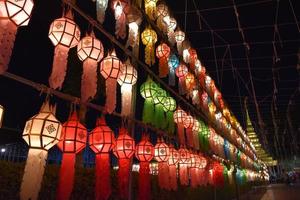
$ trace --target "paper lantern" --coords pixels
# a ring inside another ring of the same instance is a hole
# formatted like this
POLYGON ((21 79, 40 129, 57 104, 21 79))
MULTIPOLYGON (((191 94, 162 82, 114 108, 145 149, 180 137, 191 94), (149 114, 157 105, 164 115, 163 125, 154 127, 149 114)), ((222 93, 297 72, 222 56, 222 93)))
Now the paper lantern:
POLYGON ((190 163, 190 155, 188 150, 184 148, 180 148, 178 151, 180 157, 179 162, 179 174, 180 184, 183 185, 187 186, 189 184, 188 167, 190 163))
POLYGON ((193 105, 197 105, 195 106, 200 107, 200 102, 201 104, 200 99, 200 93, 198 89, 196 88, 194 88, 191 93, 192 99, 192 101, 193 105))
POLYGON ((179 142, 181 145, 185 145, 185 141, 184 128, 184 123, 185 119, 187 116, 186 112, 179 107, 178 107, 176 111, 174 113, 173 118, 174 116, 174 121, 177 125, 177 130, 179 142))
POLYGON ((206 170, 206 167, 208 163, 207 159, 204 156, 200 155, 199 156, 200 160, 200 164, 198 170, 198 175, 199 181, 198 179, 199 183, 198 181, 199 186, 206 186, 208 181, 208 170, 206 170))
POLYGON ((157 5, 156 10, 156 23, 159 29, 165 33, 167 33, 168 27, 168 23, 166 23, 165 18, 168 17, 169 17, 169 10, 166 4, 162 3, 161 3, 157 5))
POLYGON ((112 52, 108 54, 108 56, 103 59, 100 64, 100 73, 106 80, 106 102, 105 106, 108 113, 112 113, 115 109, 116 105, 116 88, 117 80, 119 76, 123 64, 122 63, 116 55, 115 50, 112 51, 112 52))
POLYGON ((174 86, 175 86, 175 71, 176 69, 179 65, 179 60, 175 54, 172 54, 169 58, 168 62, 169 70, 169 85, 174 86))
POLYGON ((189 57, 190 55, 189 62, 191 69, 192 70, 194 71, 195 70, 196 62, 198 61, 200 62, 198 59, 197 51, 193 48, 191 48, 187 51, 189 51, 189 57))
POLYGON ((4 112, 4 108, 1 104, 0 107, 0 129, 2 127, 3 121, 4 112))
POLYGON ((23 133, 23 138, 29 147, 28 157, 27 158, 22 181, 20 193, 20 199, 38 199, 39 190, 40 190, 46 162, 47 157, 49 149, 58 143, 61 137, 62 127, 61 123, 57 120, 53 113, 54 108, 49 106, 49 102, 45 102, 42 106, 40 112, 36 115, 32 117, 26 122, 25 127, 23 133))
POLYGON ((168 132, 173 134, 175 130, 175 126, 174 119, 173 114, 174 116, 174 111, 176 110, 177 104, 176 106, 176 101, 171 97, 165 97, 162 106, 163 104, 163 110, 165 111, 166 115, 166 125, 168 132))
POLYGON ((115 34, 117 38, 125 39, 126 37, 126 19, 125 10, 127 6, 127 1, 125 0, 114 0, 113 2, 112 0, 112 5, 114 12, 114 16, 116 21, 115 30, 115 34))
POLYGON ((187 88, 186 87, 185 79, 187 74, 188 74, 188 69, 186 65, 182 63, 176 68, 175 74, 176 72, 176 75, 179 79, 179 84, 178 82, 179 86, 178 85, 179 89, 179 92, 181 95, 186 93, 187 88))
POLYGON ((156 83, 154 82, 148 77, 146 81, 146 82, 143 83, 140 88, 140 92, 141 96, 145 99, 143 109, 143 116, 142 118, 144 123, 153 123, 154 119, 154 99, 157 93, 158 87, 156 83))
POLYGON ((68 54, 69 49, 77 45, 80 39, 80 32, 79 28, 73 20, 73 16, 70 10, 64 17, 56 19, 52 23, 50 27, 48 36, 55 47, 54 57, 53 61, 52 72, 49 79, 49 84, 51 88, 56 89, 61 89, 65 78, 67 68, 68 54))
POLYGON ((194 121, 192 129, 193 135, 194 148, 197 150, 200 150, 199 142, 199 138, 200 126, 201 126, 199 121, 195 118, 194 117, 194 121))
POLYGON ((104 50, 103 46, 100 40, 96 39, 93 33, 89 36, 87 36, 81 39, 77 47, 77 54, 80 60, 83 61, 83 71, 81 83, 81 101, 86 102, 90 99, 93 99, 96 94, 97 90, 97 66, 99 61, 103 58, 104 50))
POLYGON ((24 0, 20 1, 10 0, 1 0, 0 3, 0 50, 1 48, 0 55, 0 74, 4 73, 8 68, 12 52, 14 45, 15 37, 19 26, 27 26, 31 17, 31 14, 34 4, 32 0, 24 0))
POLYGON ((192 73, 188 72, 185 77, 185 82, 186 88, 190 96, 192 96, 193 89, 196 87, 196 81, 194 75, 192 73))
POLYGON ((132 89, 133 85, 135 85, 138 77, 137 71, 131 64, 129 59, 127 59, 127 61, 123 64, 118 80, 119 85, 120 83, 121 89, 121 100, 122 104, 121 109, 121 114, 125 116, 129 116, 132 112, 132 94, 133 96, 132 89))
POLYGON ((169 178, 170 188, 167 189, 175 191, 177 190, 177 165, 179 161, 180 156, 179 155, 178 151, 175 149, 173 145, 170 145, 169 149, 170 155, 168 160, 169 172, 169 178))
POLYGON ((140 161, 139 178, 139 186, 138 199, 143 200, 150 200, 150 194, 151 190, 150 185, 150 168, 149 166, 150 162, 154 156, 154 149, 153 145, 149 142, 147 137, 143 135, 141 142, 136 145, 136 149, 135 154, 136 158, 140 161))
POLYGON ((213 167, 212 172, 213 170, 212 177, 212 182, 215 187, 222 187, 224 184, 224 176, 223 174, 224 168, 220 163, 216 162, 213 163, 213 167))
POLYGON ((126 45, 126 46, 130 46, 133 48, 133 52, 137 52, 138 51, 139 37, 139 25, 141 24, 142 20, 142 15, 141 11, 137 8, 131 5, 129 9, 128 13, 126 16, 129 29, 128 34, 128 39, 126 45))
POLYGON ((168 65, 168 60, 170 53, 170 48, 167 44, 163 43, 156 48, 156 56, 158 57, 159 61, 159 77, 162 78, 163 78, 167 76, 169 72, 168 65))
POLYGON ((201 160, 198 154, 194 153, 190 153, 191 159, 190 157, 190 162, 191 164, 189 169, 190 173, 191 187, 194 188, 195 188, 200 185, 199 169, 201 164, 201 160))
POLYGON ((168 39, 169 41, 173 46, 176 42, 175 38, 175 34, 174 32, 177 26, 177 22, 175 18, 170 17, 169 20, 168 28, 167 33, 168 39))
POLYGON ((154 20, 155 15, 156 11, 156 6, 157 0, 144 0, 145 12, 148 17, 152 20, 154 20))
POLYGON ((155 44, 157 41, 157 36, 156 32, 149 27, 143 31, 141 35, 142 43, 146 46, 145 49, 145 63, 151 66, 155 63, 155 57, 154 53, 155 49, 155 44))
POLYGON ((164 109, 164 104, 163 106, 164 101, 167 96, 166 91, 158 87, 156 93, 156 94, 153 99, 155 106, 154 120, 153 122, 155 127, 162 129, 164 129, 166 126, 165 116, 164 109))
MULTIPOLYGON (((102 24, 104 22, 105 18, 105 12, 108 6, 108 0, 96 0, 96 12, 97 16, 97 20, 102 24)), ((92 0, 94 1, 95 1, 95 0, 92 0)))
POLYGON ((118 158, 119 165, 118 172, 118 177, 119 191, 120 197, 123 199, 128 199, 129 179, 130 161, 135 151, 135 143, 134 139, 129 136, 126 129, 124 128, 120 128, 118 138, 116 139, 115 146, 113 150, 114 155, 118 158))
POLYGON ((89 136, 89 144, 91 149, 95 152, 96 156, 95 177, 96 177, 95 186, 95 199, 100 199, 107 200, 110 196, 112 189, 111 190, 110 169, 110 161, 109 159, 110 155, 110 151, 114 148, 115 140, 114 133, 106 123, 104 117, 102 117, 97 120, 97 124, 95 129, 93 129, 89 136))
POLYGON ((65 199, 69 199, 73 189, 74 176, 75 172, 75 162, 76 154, 82 150, 85 147, 87 138, 87 129, 79 122, 76 111, 72 114, 69 118, 63 125, 61 141, 58 144, 59 149, 63 152, 62 158, 62 162, 59 174, 58 187, 57 185, 56 199, 64 200, 65 199))
POLYGON ((194 119, 191 115, 187 115, 184 120, 183 122, 184 128, 185 126, 186 132, 187 142, 189 147, 194 148, 193 133, 192 129, 194 125, 194 119))
POLYGON ((185 34, 184 32, 180 30, 176 30, 174 34, 175 35, 175 39, 177 46, 177 48, 179 55, 182 55, 183 51, 183 47, 182 44, 185 39, 185 34))
POLYGON ((162 189, 168 189, 169 187, 169 179, 168 164, 167 162, 169 158, 169 149, 168 145, 163 142, 163 141, 159 139, 158 138, 157 143, 154 148, 154 157, 158 163, 158 179, 159 187, 162 189))
POLYGON ((182 53, 183 61, 186 63, 190 63, 190 54, 189 50, 191 47, 190 42, 188 40, 184 40, 182 43, 182 49, 183 49, 182 53))

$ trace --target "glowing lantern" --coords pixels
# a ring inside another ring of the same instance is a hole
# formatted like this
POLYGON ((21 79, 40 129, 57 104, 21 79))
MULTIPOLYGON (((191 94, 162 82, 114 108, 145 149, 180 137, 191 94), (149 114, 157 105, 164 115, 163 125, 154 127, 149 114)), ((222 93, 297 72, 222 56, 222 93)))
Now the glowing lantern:
POLYGON ((187 115, 185 118, 184 122, 183 123, 186 130, 186 134, 188 146, 192 148, 194 147, 193 135, 193 131, 192 129, 194 125, 194 119, 191 115, 187 115))
POLYGON ((156 6, 157 0, 144 0, 145 10, 146 15, 152 20, 154 20, 155 15, 156 11, 156 6))
POLYGON ((2 126, 4 113, 4 108, 1 104, 0 107, 0 129, 2 126))
POLYGON ((156 48, 156 56, 158 57, 159 61, 159 77, 162 78, 163 78, 167 76, 169 72, 168 65, 168 60, 170 53, 170 48, 167 44, 163 43, 156 48))
POLYGON ((123 200, 128 198, 129 173, 130 167, 130 161, 135 151, 135 143, 134 139, 129 136, 126 129, 124 128, 120 128, 118 138, 116 139, 115 146, 113 150, 114 155, 118 158, 119 162, 118 176, 119 190, 120 196, 123 200))
POLYGON ((177 106, 176 105, 176 101, 171 97, 165 97, 163 103, 163 108, 166 113, 166 118, 167 128, 168 132, 173 134, 175 130, 174 116, 173 118, 173 116, 177 106))
POLYGON ((207 171, 208 172, 205 168, 206 168, 208 162, 206 158, 204 156, 200 155, 199 154, 200 162, 200 163, 198 171, 199 183, 198 181, 199 186, 204 185, 206 185, 208 180, 208 175, 207 171))
POLYGON ((198 60, 198 56, 196 50, 192 48, 191 48, 187 51, 189 51, 189 57, 190 55, 189 62, 190 66, 192 70, 195 70, 196 63, 197 61, 201 62, 198 60))
POLYGON ((175 74, 176 72, 176 75, 179 79, 179 93, 181 94, 185 94, 186 92, 186 84, 185 82, 186 76, 188 73, 188 69, 186 65, 182 63, 176 68, 175 74))
POLYGON ((126 37, 126 20, 125 9, 127 5, 127 2, 123 0, 114 0, 112 3, 113 11, 114 9, 114 14, 116 22, 115 29, 115 34, 117 38, 125 39, 126 37))
MULTIPOLYGON (((108 0, 96 0, 96 10, 97 16, 97 20, 102 24, 104 22, 105 18, 105 12, 108 6, 108 0)), ((92 0, 94 1, 95 1, 95 0, 92 0)))
POLYGON ((73 15, 70 10, 64 17, 54 20, 51 25, 48 36, 55 47, 54 57, 51 75, 49 79, 49 84, 51 88, 56 89, 61 89, 65 78, 67 68, 68 54, 69 49, 76 46, 80 39, 80 32, 79 28, 73 20, 73 15))
POLYGON ((200 106, 200 93, 198 89, 194 88, 192 91, 191 96, 192 94, 192 101, 193 105, 200 106))
POLYGON ((130 62, 129 58, 123 65, 121 69, 121 72, 118 79, 118 83, 121 85, 122 107, 121 114, 125 116, 129 116, 132 112, 132 86, 136 84, 138 73, 137 75, 137 70, 134 68, 130 62))
POLYGON ((157 90, 155 97, 153 98, 155 106, 154 121, 153 120, 155 127, 162 129, 165 128, 166 124, 165 120, 164 105, 163 106, 164 101, 167 96, 166 91, 158 87, 157 90))
POLYGON ((157 41, 157 36, 156 32, 149 27, 144 30, 141 35, 142 43, 146 46, 145 49, 145 63, 151 66, 155 63, 155 57, 154 53, 155 49, 155 44, 157 41))
POLYGON ((212 92, 211 91, 211 85, 213 81, 209 75, 206 75, 205 78, 205 88, 208 93, 212 92))
POLYGON ((183 51, 183 47, 182 44, 185 39, 185 33, 179 30, 177 30, 177 32, 176 30, 174 34, 175 36, 175 40, 177 45, 177 49, 179 54, 182 55, 183 51))
POLYGON ((154 156, 154 149, 153 145, 149 142, 147 137, 143 136, 142 141, 136 145, 136 149, 135 154, 136 158, 140 161, 139 178, 139 186, 138 199, 143 200, 150 200, 150 190, 151 192, 150 183, 150 168, 149 166, 150 162, 154 156))
POLYGON ((222 109, 224 108, 224 102, 222 98, 222 94, 216 89, 216 91, 214 93, 214 100, 218 107, 222 109))
POLYGON ((114 110, 116 106, 116 88, 117 80, 119 76, 123 64, 122 63, 116 55, 115 51, 113 50, 112 52, 108 54, 108 56, 103 59, 100 64, 100 72, 102 76, 106 79, 106 102, 105 106, 106 108, 108 113, 112 113, 114 110))
POLYGON ((208 102, 209 98, 207 93, 205 92, 203 92, 201 96, 202 102, 203 107, 207 110, 208 110, 208 102))
POLYGON ((196 83, 194 75, 191 73, 187 73, 187 75, 185 77, 185 82, 186 88, 190 95, 192 95, 192 92, 194 88, 196 85, 196 83))
POLYGON ((184 128, 184 123, 185 119, 187 116, 186 112, 179 107, 178 107, 176 111, 174 113, 173 118, 174 116, 174 121, 177 125, 177 130, 178 134, 179 142, 181 145, 185 145, 185 141, 184 128))
POLYGON ((189 49, 191 48, 190 43, 188 40, 184 40, 182 44, 182 46, 183 52, 182 50, 183 61, 186 63, 190 63, 190 54, 189 49))
POLYGON ((216 162, 213 163, 212 176, 212 182, 215 187, 222 187, 224 184, 224 176, 223 174, 224 168, 220 163, 216 162))
POLYGON ((174 32, 177 26, 177 22, 176 19, 171 17, 170 19, 169 17, 169 22, 168 29, 167 33, 169 42, 173 45, 174 45, 176 41, 175 38, 175 34, 174 32))
POLYGON ((80 40, 77 47, 77 53, 80 60, 83 61, 83 71, 81 83, 81 101, 86 102, 90 99, 94 98, 95 95, 97 91, 97 67, 98 63, 103 57, 104 49, 102 44, 101 41, 95 38, 94 34, 90 35, 92 36, 87 36, 80 40))
POLYGON ((194 147, 197 151, 198 150, 200 149, 199 142, 199 132, 201 128, 200 126, 201 126, 199 121, 198 120, 194 118, 194 121, 192 129, 193 133, 193 137, 194 147))
POLYGON ((179 162, 179 177, 181 185, 186 185, 186 187, 189 183, 188 168, 188 167, 190 163, 190 154, 188 150, 184 148, 180 148, 178 151, 180 157, 179 162))
POLYGON ((179 65, 179 60, 175 54, 172 54, 169 58, 168 62, 169 70, 169 85, 174 86, 175 86, 175 71, 176 69, 179 65))
POLYGON ((113 149, 115 141, 114 133, 106 123, 104 117, 102 117, 97 120, 96 128, 93 129, 89 136, 89 140, 90 148, 95 152, 96 156, 95 179, 96 179, 95 184, 95 199, 102 199, 107 200, 111 193, 110 169, 109 153, 113 149))
POLYGON ((167 33, 168 27, 168 20, 166 24, 166 21, 165 21, 168 16, 169 18, 169 10, 167 6, 163 3, 159 3, 161 4, 157 5, 156 10, 156 23, 159 29, 163 31, 165 33, 167 33))
POLYGON ((154 99, 157 94, 158 87, 156 83, 154 82, 148 77, 146 82, 143 83, 140 88, 140 92, 141 96, 145 99, 143 109, 143 122, 148 123, 152 123, 154 120, 154 99))
POLYGON ((11 55, 14 44, 16 33, 19 26, 27 26, 29 22, 34 4, 32 0, 23 0, 19 1, 11 0, 0 0, 0 50, 1 48, 0 55, 0 74, 4 73, 7 70, 11 55))
POLYGON ((190 161, 191 164, 190 165, 189 172, 190 170, 191 186, 192 188, 196 188, 200 184, 199 169, 201 164, 201 160, 199 155, 194 153, 190 153, 191 156, 190 161))
POLYGON ((170 145, 169 149, 170 155, 168 160, 169 170, 169 174, 170 190, 177 190, 177 165, 179 161, 180 156, 179 155, 178 151, 175 149, 173 145, 170 145))
POLYGON ((49 106, 49 104, 47 101, 43 104, 39 113, 31 118, 26 122, 25 127, 23 133, 23 138, 29 146, 29 150, 24 172, 23 178, 21 186, 20 197, 22 199, 38 199, 39 190, 40 190, 46 162, 47 157, 49 149, 58 143, 61 137, 62 127, 61 123, 57 120, 53 113, 54 108, 49 106))
POLYGON ((159 187, 162 189, 168 189, 169 187, 169 177, 168 166, 167 162, 169 158, 170 152, 169 154, 169 149, 168 145, 163 142, 162 140, 158 139, 157 143, 154 148, 154 157, 158 163, 158 179, 159 187))
POLYGON ((128 13, 126 16, 129 29, 128 34, 128 39, 126 45, 126 46, 130 46, 132 47, 134 52, 137 50, 138 50, 139 38, 139 25, 141 24, 142 20, 142 15, 141 11, 137 8, 131 5, 129 9, 128 13))
POLYGON ((87 134, 87 129, 79 122, 76 111, 69 117, 69 119, 63 125, 61 141, 58 144, 59 149, 63 152, 62 158, 62 162, 59 175, 58 185, 57 189, 56 198, 60 200, 69 199, 72 192, 74 179, 75 169, 75 159, 76 154, 80 152, 84 148, 86 144, 87 134))
POLYGON ((206 68, 204 66, 200 65, 201 67, 200 66, 197 70, 199 82, 202 87, 205 88, 205 80, 206 74, 205 76, 206 72, 206 68))

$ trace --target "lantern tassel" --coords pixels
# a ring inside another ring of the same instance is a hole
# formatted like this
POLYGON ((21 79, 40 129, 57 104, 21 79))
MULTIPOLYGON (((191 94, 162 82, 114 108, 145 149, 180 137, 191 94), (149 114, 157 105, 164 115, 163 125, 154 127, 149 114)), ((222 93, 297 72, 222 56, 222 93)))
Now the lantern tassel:
POLYGON ((164 125, 165 121, 165 118, 163 106, 162 104, 156 104, 155 107, 154 119, 154 123, 155 127, 160 128, 162 129, 164 125))
POLYGON ((130 159, 119 159, 118 179, 119 187, 119 192, 121 199, 128 199, 129 189, 129 177, 130 163, 130 159))
POLYGON ((168 40, 172 45, 173 47, 175 43, 176 43, 174 31, 172 30, 173 31, 168 31, 167 36, 168 34, 168 40))
POLYGON ((199 141, 198 131, 193 131, 193 139, 194 145, 193 145, 196 150, 200 150, 199 141))
POLYGON ((53 64, 52 71, 51 75, 49 79, 49 84, 51 88, 56 89, 61 89, 65 78, 67 68, 68 54, 69 48, 66 47, 62 45, 57 45, 55 48, 53 64))
POLYGON ((124 39, 126 38, 126 16, 124 12, 123 11, 120 15, 116 15, 115 13, 116 24, 115 29, 115 34, 117 37, 117 38, 121 37, 119 38, 124 39))
POLYGON ((138 39, 138 28, 139 28, 137 23, 133 22, 131 23, 129 23, 128 26, 129 27, 128 38, 126 45, 127 46, 135 47, 137 45, 138 39))
POLYGON ((92 59, 86 59, 83 63, 83 73, 81 83, 81 98, 82 102, 86 102, 90 99, 94 98, 95 94, 96 96, 97 88, 97 61, 96 61, 92 59))
POLYGON ((188 168, 186 164, 178 164, 180 165, 179 169, 180 183, 182 185, 188 186, 189 182, 188 169, 188 168))
POLYGON ((168 59, 167 57, 163 57, 159 59, 159 77, 162 78, 166 77, 168 75, 169 71, 168 63, 168 59))
POLYGON ((33 200, 37 200, 41 185, 44 173, 46 161, 48 153, 47 151, 39 149, 34 149, 30 148, 28 153, 28 157, 26 163, 24 171, 23 179, 21 184, 20 195, 20 199, 22 200, 26 200, 30 199, 33 200))
POLYGON ((159 187, 162 189, 168 189, 170 184, 169 183, 169 171, 168 173, 169 168, 167 162, 158 162, 158 179, 159 187))
POLYGON ((105 106, 108 113, 112 113, 115 109, 116 105, 116 89, 117 83, 116 79, 110 78, 109 77, 106 81, 106 102, 105 106))
POLYGON ((185 77, 179 77, 179 94, 181 95, 186 94, 186 90, 185 77))
POLYGON ((121 114, 125 116, 129 116, 131 114, 132 106, 132 85, 128 84, 123 84, 121 87, 121 94, 122 100, 121 98, 122 105, 121 114))
POLYGON ((198 180, 197 173, 197 168, 191 168, 189 169, 191 180, 191 186, 192 188, 196 188, 198 186, 198 182, 197 178, 198 180))
POLYGON ((177 46, 178 54, 182 56, 183 52, 183 47, 182 42, 177 42, 177 46))
POLYGON ((64 153, 62 158, 62 162, 60 170, 59 177, 58 186, 56 196, 56 200, 62 200, 69 199, 73 189, 74 178, 75 170, 75 154, 73 153, 64 153))
POLYGON ((152 199, 150 197, 151 188, 150 187, 150 173, 149 162, 140 162, 139 177, 139 186, 138 199, 141 200, 148 200, 152 199))
POLYGON ((3 74, 8 68, 9 63, 11 58, 12 52, 14 46, 15 36, 16 38, 17 27, 14 23, 9 20, 2 20, 1 18, 0 23, 0 50, 1 48, 0 55, 0 74, 3 74))
POLYGON ((176 165, 169 165, 169 178, 170 186, 170 190, 176 191, 177 189, 177 172, 176 165))
POLYGON ((152 20, 154 20, 154 18, 156 11, 156 5, 151 5, 149 6, 145 6, 145 12, 148 17, 152 20))
POLYGON ((193 132, 191 128, 187 128, 186 131, 187 142, 189 147, 193 148, 194 147, 193 132))
POLYGON ((173 134, 175 130, 175 128, 174 115, 173 117, 174 113, 172 112, 167 112, 166 115, 166 121, 168 122, 163 124, 167 124, 167 127, 166 127, 169 133, 173 134))
POLYGON ((111 194, 111 187, 110 172, 110 168, 109 153, 98 153, 100 154, 96 154, 96 175, 95 192, 96 200, 107 200, 111 194))
POLYGON ((179 123, 177 123, 177 128, 178 136, 180 144, 181 145, 185 145, 185 141, 184 128, 183 124, 179 123))
POLYGON ((145 63, 149 65, 150 66, 152 66, 155 62, 155 57, 154 46, 150 44, 146 46, 145 51, 145 63))
POLYGON ((149 124, 153 122, 154 116, 154 104, 152 100, 150 99, 145 99, 143 110, 143 122, 145 123, 149 123, 149 124))
POLYGON ((105 18, 105 12, 107 8, 108 4, 108 0, 97 0, 96 3, 96 4, 97 20, 102 24, 104 22, 105 18))
POLYGON ((175 69, 171 68, 169 68, 169 80, 168 78, 169 82, 169 85, 174 86, 175 86, 175 69))

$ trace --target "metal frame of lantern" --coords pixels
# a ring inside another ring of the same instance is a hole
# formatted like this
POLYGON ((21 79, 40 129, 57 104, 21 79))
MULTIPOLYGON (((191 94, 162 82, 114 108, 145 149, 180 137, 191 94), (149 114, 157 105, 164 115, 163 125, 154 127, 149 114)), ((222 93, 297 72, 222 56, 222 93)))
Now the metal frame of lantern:
POLYGON ((168 189, 169 187, 169 178, 168 174, 169 174, 168 170, 168 166, 167 162, 169 158, 169 148, 167 144, 162 141, 164 140, 159 139, 158 138, 157 143, 154 147, 154 157, 155 159, 158 163, 158 179, 159 187, 162 189, 168 189))

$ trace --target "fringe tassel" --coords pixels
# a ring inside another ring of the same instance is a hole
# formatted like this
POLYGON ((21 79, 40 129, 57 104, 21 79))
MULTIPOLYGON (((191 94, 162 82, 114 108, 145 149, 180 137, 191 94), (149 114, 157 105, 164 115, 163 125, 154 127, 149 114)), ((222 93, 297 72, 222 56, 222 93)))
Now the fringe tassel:
POLYGON ((108 113, 112 113, 115 109, 116 105, 116 92, 117 80, 112 78, 108 78, 106 81, 106 102, 105 106, 108 113))
POLYGON ((150 99, 145 99, 143 110, 143 122, 145 123, 152 124, 154 119, 154 104, 152 100, 150 99))
POLYGON ((115 34, 117 37, 117 38, 121 37, 119 38, 124 39, 126 38, 126 16, 124 12, 122 12, 120 16, 116 17, 116 21, 115 34))
POLYGON ((193 132, 191 128, 187 128, 186 130, 185 128, 186 132, 187 142, 189 147, 192 148, 194 147, 193 134, 193 132))
POLYGON ((132 106, 132 85, 124 83, 123 84, 121 87, 121 95, 122 99, 121 100, 122 105, 121 114, 125 116, 129 116, 131 114, 132 106))
POLYGON ((150 178, 150 173, 149 162, 140 162, 139 177, 139 185, 138 200, 149 200, 151 199, 151 195, 150 178))
POLYGON ((163 57, 159 59, 159 77, 162 78, 166 77, 168 75, 169 71, 168 63, 168 59, 167 57, 163 57))
POLYGON ((177 128, 178 136, 180 144, 181 145, 185 145, 185 138, 184 129, 184 125, 180 123, 177 123, 177 128))
POLYGON ((174 86, 175 86, 175 69, 171 68, 169 68, 169 80, 168 78, 169 82, 168 81, 169 85, 174 86))
POLYGON ((155 106, 154 121, 153 120, 155 127, 156 127, 160 129, 161 129, 165 128, 163 127, 166 122, 164 121, 166 120, 165 117, 163 106, 162 104, 156 104, 155 106))
POLYGON ((118 179, 119 189, 119 194, 121 199, 128 199, 129 189, 129 177, 130 163, 130 159, 119 159, 118 179))
POLYGON ((92 59, 86 59, 83 63, 83 73, 81 83, 81 99, 83 102, 87 102, 89 99, 93 99, 96 94, 97 90, 97 61, 96 61, 92 59))
POLYGON ((169 165, 169 179, 170 185, 169 189, 175 191, 177 190, 177 170, 176 165, 169 165))
POLYGON ((179 164, 179 168, 180 184, 186 186, 190 185, 189 184, 189 182, 188 169, 187 164, 179 164))
POLYGON ((109 153, 99 153, 101 154, 96 154, 96 174, 95 193, 95 199, 98 200, 108 200, 111 194, 111 189, 110 170, 110 166, 109 153))
POLYGON ((96 4, 97 20, 102 24, 104 22, 105 18, 105 12, 107 8, 108 4, 108 0, 97 0, 96 3, 96 4))
POLYGON ((155 58, 154 45, 150 44, 146 46, 145 51, 145 63, 149 65, 150 66, 152 66, 155 62, 155 58))
POLYGON ((162 189, 168 189, 169 187, 169 168, 167 162, 158 162, 158 179, 159 187, 162 189))

